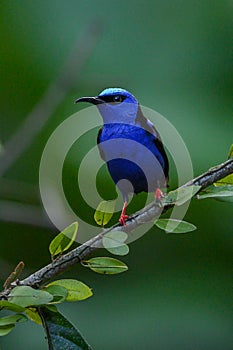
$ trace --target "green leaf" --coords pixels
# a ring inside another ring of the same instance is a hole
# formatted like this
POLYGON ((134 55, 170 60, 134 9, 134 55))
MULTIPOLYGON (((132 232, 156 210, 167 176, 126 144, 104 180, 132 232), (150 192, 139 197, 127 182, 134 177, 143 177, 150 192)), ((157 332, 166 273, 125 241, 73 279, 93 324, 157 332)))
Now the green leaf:
POLYGON ((230 174, 214 183, 215 186, 233 185, 233 174, 230 174))
POLYGON ((40 308, 40 315, 43 321, 44 328, 46 332, 49 348, 49 350, 62 350, 66 349, 75 350, 93 350, 90 346, 80 333, 64 316, 57 312, 52 312, 46 308, 40 308))
POLYGON ((104 201, 100 202, 96 210, 94 215, 94 219, 98 225, 103 226, 105 226, 111 219, 113 215, 115 208, 115 200, 110 200, 112 201, 104 201))
POLYGON ((233 144, 232 144, 229 150, 228 155, 228 159, 233 158, 233 144))
POLYGON ((21 312, 25 310, 25 308, 16 304, 10 302, 5 300, 1 300, 0 303, 0 309, 4 308, 5 309, 16 312, 21 312))
POLYGON ((78 227, 78 222, 74 222, 69 226, 67 227, 53 239, 49 246, 49 250, 53 259, 55 255, 62 254, 62 253, 67 250, 68 250, 75 240, 77 235, 78 227))
POLYGON ((121 231, 109 231, 103 238, 103 244, 104 248, 108 250, 111 253, 115 255, 120 255, 122 256, 128 254, 129 250, 129 249, 128 245, 124 243, 128 237, 128 236, 125 232, 121 231))
POLYGON ((170 191, 166 197, 165 196, 164 203, 167 204, 172 204, 181 205, 183 204, 192 198, 201 188, 201 186, 193 185, 194 186, 189 186, 178 188, 178 189, 174 191, 170 191))
POLYGON ((6 326, 21 322, 24 322, 28 320, 28 319, 25 315, 21 314, 14 314, 12 315, 0 318, 0 326, 6 326))
POLYGON ((25 311, 25 312, 29 319, 37 324, 42 325, 42 321, 37 309, 38 308, 27 308, 25 311))
MULTIPOLYGON (((214 183, 214 186, 220 186, 229 185, 233 185, 233 174, 230 174, 225 177, 221 179, 214 183)), ((228 155, 228 159, 233 158, 233 144, 232 144, 229 150, 228 155)), ((231 201, 233 201, 232 199, 231 201)))
POLYGON ((45 290, 51 294, 52 296, 53 294, 53 301, 51 302, 52 304, 56 303, 60 303, 66 300, 68 294, 68 290, 65 288, 59 285, 50 285, 46 287, 45 286, 45 290))
POLYGON ((166 231, 168 233, 185 233, 190 232, 196 229, 196 226, 192 224, 185 221, 178 220, 174 219, 160 219, 155 221, 155 225, 161 229, 166 231))
POLYGON ((52 301, 53 297, 52 295, 47 292, 41 290, 37 290, 32 288, 28 286, 16 286, 11 292, 8 300, 13 303, 14 303, 23 307, 39 305, 43 305, 48 303, 52 301))
POLYGON ((1 326, 0 329, 0 336, 4 336, 11 332, 14 328, 16 326, 13 324, 11 325, 5 326, 1 326))
POLYGON ((121 245, 121 246, 110 248, 112 247, 107 247, 108 242, 105 246, 105 250, 106 248, 111 254, 116 255, 123 256, 128 254, 129 253, 129 249, 128 245, 124 244, 121 245))
POLYGON ((52 312, 57 312, 57 307, 53 304, 49 304, 45 306, 46 308, 52 312))
POLYGON ((2 336, 6 335, 11 331, 12 331, 15 326, 16 323, 19 323, 27 321, 28 319, 25 315, 21 314, 15 314, 13 315, 7 316, 0 319, 0 336, 2 336))
POLYGON ((66 299, 66 301, 72 302, 74 301, 78 301, 86 299, 92 296, 93 293, 89 287, 83 283, 77 280, 71 279, 63 279, 55 281, 54 281, 48 284, 47 287, 52 285, 61 286, 65 288, 68 292, 66 299))
POLYGON ((128 270, 128 266, 121 261, 110 257, 97 257, 88 260, 84 262, 87 267, 96 272, 102 274, 116 274, 124 272, 128 270))
POLYGON ((226 186, 213 187, 215 186, 210 187, 204 191, 203 191, 198 195, 198 199, 200 199, 213 198, 230 202, 233 202, 233 186, 231 185, 224 185, 226 186))

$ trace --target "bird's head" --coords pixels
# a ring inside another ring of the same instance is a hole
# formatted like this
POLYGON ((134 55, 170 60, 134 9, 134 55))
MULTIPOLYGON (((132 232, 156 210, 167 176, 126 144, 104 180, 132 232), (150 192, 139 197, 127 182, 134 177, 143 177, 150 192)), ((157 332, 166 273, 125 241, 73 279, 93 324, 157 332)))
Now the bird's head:
POLYGON ((107 88, 101 92, 98 96, 92 97, 84 97, 80 98, 75 101, 76 103, 81 102, 88 102, 96 105, 99 110, 105 124, 110 123, 125 123, 134 124, 136 119, 138 108, 138 102, 136 98, 132 94, 126 90, 121 88, 107 88))

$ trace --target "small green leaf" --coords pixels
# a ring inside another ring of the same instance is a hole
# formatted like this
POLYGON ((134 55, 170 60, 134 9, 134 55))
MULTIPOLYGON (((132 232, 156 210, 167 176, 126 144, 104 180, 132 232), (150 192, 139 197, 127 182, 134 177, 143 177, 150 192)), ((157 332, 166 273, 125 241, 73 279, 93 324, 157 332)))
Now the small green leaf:
POLYGON ((43 305, 48 303, 52 301, 53 297, 52 295, 47 292, 41 290, 37 290, 32 288, 28 286, 16 286, 11 292, 9 296, 9 301, 23 307, 39 305, 43 305))
POLYGON ((88 260, 84 262, 87 267, 96 272, 102 274, 116 274, 124 272, 128 270, 128 266, 121 261, 110 257, 97 257, 88 260))
POLYGON ((128 237, 128 236, 125 232, 121 231, 111 231, 104 235, 103 240, 103 244, 104 248, 108 250, 111 254, 117 255, 121 255, 122 256, 128 254, 129 250, 129 249, 128 245, 124 243, 128 237))
POLYGON ((53 304, 50 304, 43 306, 49 310, 49 311, 53 312, 57 312, 57 307, 53 304))
POLYGON ((12 315, 0 318, 0 326, 6 326, 21 322, 24 322, 28 320, 26 316, 22 314, 14 314, 12 315))
POLYGON ((129 252, 129 248, 127 244, 122 244, 121 246, 110 248, 112 247, 106 247, 105 245, 105 249, 107 249, 111 254, 116 255, 123 256, 128 254, 129 252))
POLYGON ((177 197, 177 193, 178 195, 177 191, 179 190, 172 190, 174 191, 170 191, 163 199, 162 197, 162 202, 163 200, 164 204, 168 204, 168 205, 170 204, 172 204, 170 205, 175 204, 177 197))
POLYGON ((115 208, 115 200, 110 200, 112 201, 104 201, 100 202, 95 212, 94 217, 95 220, 97 224, 101 226, 105 226, 111 219, 113 215, 115 208))
POLYGON ((228 155, 228 159, 233 158, 233 144, 232 144, 229 150, 228 155))
POLYGON ((19 323, 27 321, 28 319, 25 315, 21 314, 15 314, 13 315, 7 316, 0 319, 0 336, 3 336, 8 334, 14 328, 16 323, 19 323))
POLYGON ((228 159, 233 158, 233 143, 230 147, 230 148, 228 152, 228 159))
POLYGON ((27 308, 25 311, 25 312, 29 319, 37 324, 42 325, 42 321, 37 309, 35 308, 27 308))
POLYGON ((215 186, 210 187, 204 191, 203 191, 198 195, 198 199, 214 198, 217 199, 226 201, 233 202, 233 185, 224 185, 226 186, 213 187, 215 186))
POLYGON ((155 225, 161 229, 166 231, 168 233, 185 233, 190 232, 196 229, 196 226, 192 224, 185 221, 178 220, 174 219, 160 219, 155 221, 155 225))
POLYGON ((78 227, 78 222, 74 222, 69 226, 67 227, 53 239, 49 246, 49 250, 53 259, 55 255, 62 254, 62 253, 67 250, 68 250, 75 240, 77 235, 78 227))
MULTIPOLYGON (((225 177, 221 179, 214 183, 214 186, 220 186, 229 185, 233 185, 233 174, 230 174, 225 177)), ((228 155, 228 159, 233 158, 233 144, 232 144, 229 150, 228 155)), ((230 201, 232 201, 231 199, 230 201)))
POLYGON ((43 321, 44 328, 46 332, 48 342, 49 350, 62 350, 66 349, 79 350, 93 350, 76 328, 62 315, 58 312, 52 312, 46 308, 42 307, 44 308, 40 308, 40 315, 43 321))
POLYGON ((215 186, 233 185, 233 174, 230 174, 214 183, 215 186))
POLYGON ((65 288, 68 292, 66 299, 66 301, 72 302, 74 301, 78 301, 86 299, 92 296, 93 293, 89 287, 83 283, 77 280, 69 279, 63 279, 55 281, 54 281, 48 284, 47 287, 52 285, 61 286, 65 288))
POLYGON ((60 303, 66 300, 68 294, 68 290, 65 288, 61 286, 57 285, 52 285, 45 287, 45 289, 48 292, 52 295, 53 295, 53 301, 50 303, 52 304, 56 303, 60 303))
POLYGON ((189 186, 178 188, 178 189, 174 191, 170 191, 164 200, 165 202, 165 204, 172 204, 181 205, 183 204, 192 198, 201 188, 201 186, 193 185, 194 186, 189 186))
POLYGON ((16 326, 13 324, 11 325, 5 326, 1 326, 0 329, 0 336, 4 336, 11 332, 14 328, 16 326))
POLYGON ((0 309, 4 308, 5 309, 16 312, 21 312, 25 310, 25 308, 16 304, 10 302, 5 300, 1 300, 0 303, 0 309))

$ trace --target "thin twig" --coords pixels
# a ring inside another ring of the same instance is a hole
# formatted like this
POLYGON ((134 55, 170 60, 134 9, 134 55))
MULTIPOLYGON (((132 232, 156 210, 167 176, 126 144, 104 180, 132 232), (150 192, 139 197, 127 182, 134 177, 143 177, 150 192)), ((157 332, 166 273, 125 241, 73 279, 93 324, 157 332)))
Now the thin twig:
MULTIPOLYGON (((144 223, 156 218, 161 212, 161 204, 154 201, 141 210, 130 217, 126 223, 126 227, 123 227, 117 224, 93 238, 47 265, 23 280, 17 283, 21 285, 28 285, 35 287, 42 285, 75 264, 81 262, 85 257, 98 248, 102 247, 102 237, 111 231, 121 231, 123 230, 129 232, 133 230, 144 223)), ((233 159, 229 159, 229 160, 215 167, 210 169, 206 172, 182 186, 182 187, 196 185, 201 186, 200 191, 217 181, 228 175, 233 173, 233 159)), ((163 210, 163 212, 175 205, 173 204, 165 204, 163 210)), ((10 291, 9 289, 1 293, 2 298, 6 297, 10 291)))
POLYGON ((40 207, 35 205, 29 204, 25 204, 12 201, 4 200, 0 200, 0 221, 2 221, 23 224, 41 227, 45 228, 50 229, 54 227, 48 217, 45 211, 40 207))
POLYGON ((92 53, 94 49, 102 31, 102 26, 98 23, 92 23, 85 30, 76 42, 72 52, 68 57, 59 75, 55 81, 53 81, 45 92, 41 99, 36 105, 19 129, 5 145, 1 155, 0 156, 0 177, 9 169, 20 156, 30 145, 41 130, 50 117, 66 96, 69 91, 73 88, 78 77, 81 73, 85 64, 92 53))

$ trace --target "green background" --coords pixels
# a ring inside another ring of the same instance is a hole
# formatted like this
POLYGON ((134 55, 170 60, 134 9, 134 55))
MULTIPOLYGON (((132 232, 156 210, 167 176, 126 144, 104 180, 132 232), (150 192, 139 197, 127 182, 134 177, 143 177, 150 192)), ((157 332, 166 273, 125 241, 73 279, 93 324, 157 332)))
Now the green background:
MULTIPOLYGON (((102 27, 100 37, 78 76, 75 86, 68 94, 30 146, 0 180, 1 279, 6 278, 18 261, 23 260, 26 265, 25 276, 49 262, 48 244, 57 232, 55 227, 49 228, 20 223, 23 214, 26 222, 32 219, 35 207, 39 212, 42 205, 39 198, 38 173, 41 154, 49 136, 62 121, 82 107, 74 105, 74 100, 80 96, 95 95, 105 87, 120 86, 130 90, 142 104, 158 111, 176 127, 189 149, 196 175, 225 160, 232 141, 233 120, 232 115, 232 100, 233 74, 232 61, 233 7, 231 1, 97 1, 20 1, 0 1, 0 74, 1 128, 0 138, 3 145, 14 135, 49 85, 56 78, 75 42, 93 21, 102 27)), ((86 301, 74 304, 64 304, 60 309, 81 331, 95 350, 135 349, 182 350, 192 349, 227 350, 232 348, 232 284, 231 280, 232 260, 232 204, 209 200, 191 203, 186 219, 197 226, 197 230, 186 235, 166 235, 155 227, 140 239, 130 245, 130 254, 122 259, 129 265, 129 272, 115 276, 101 276, 78 266, 67 272, 66 276, 80 279, 93 288, 94 296, 86 301)), ((43 331, 39 326, 28 323, 17 326, 11 334, 0 340, 0 349, 47 349, 43 331)), ((74 197, 72 183, 76 183, 77 164, 74 155, 64 175, 67 196, 74 197)), ((115 191, 107 174, 104 170, 102 179, 107 182, 107 192, 115 191)), ((87 210, 83 214, 91 222, 93 213, 87 210)), ((177 184, 171 178, 171 189, 177 184)), ((101 251, 97 255, 107 255, 101 251)), ((93 131, 93 144, 96 136, 93 131)))

